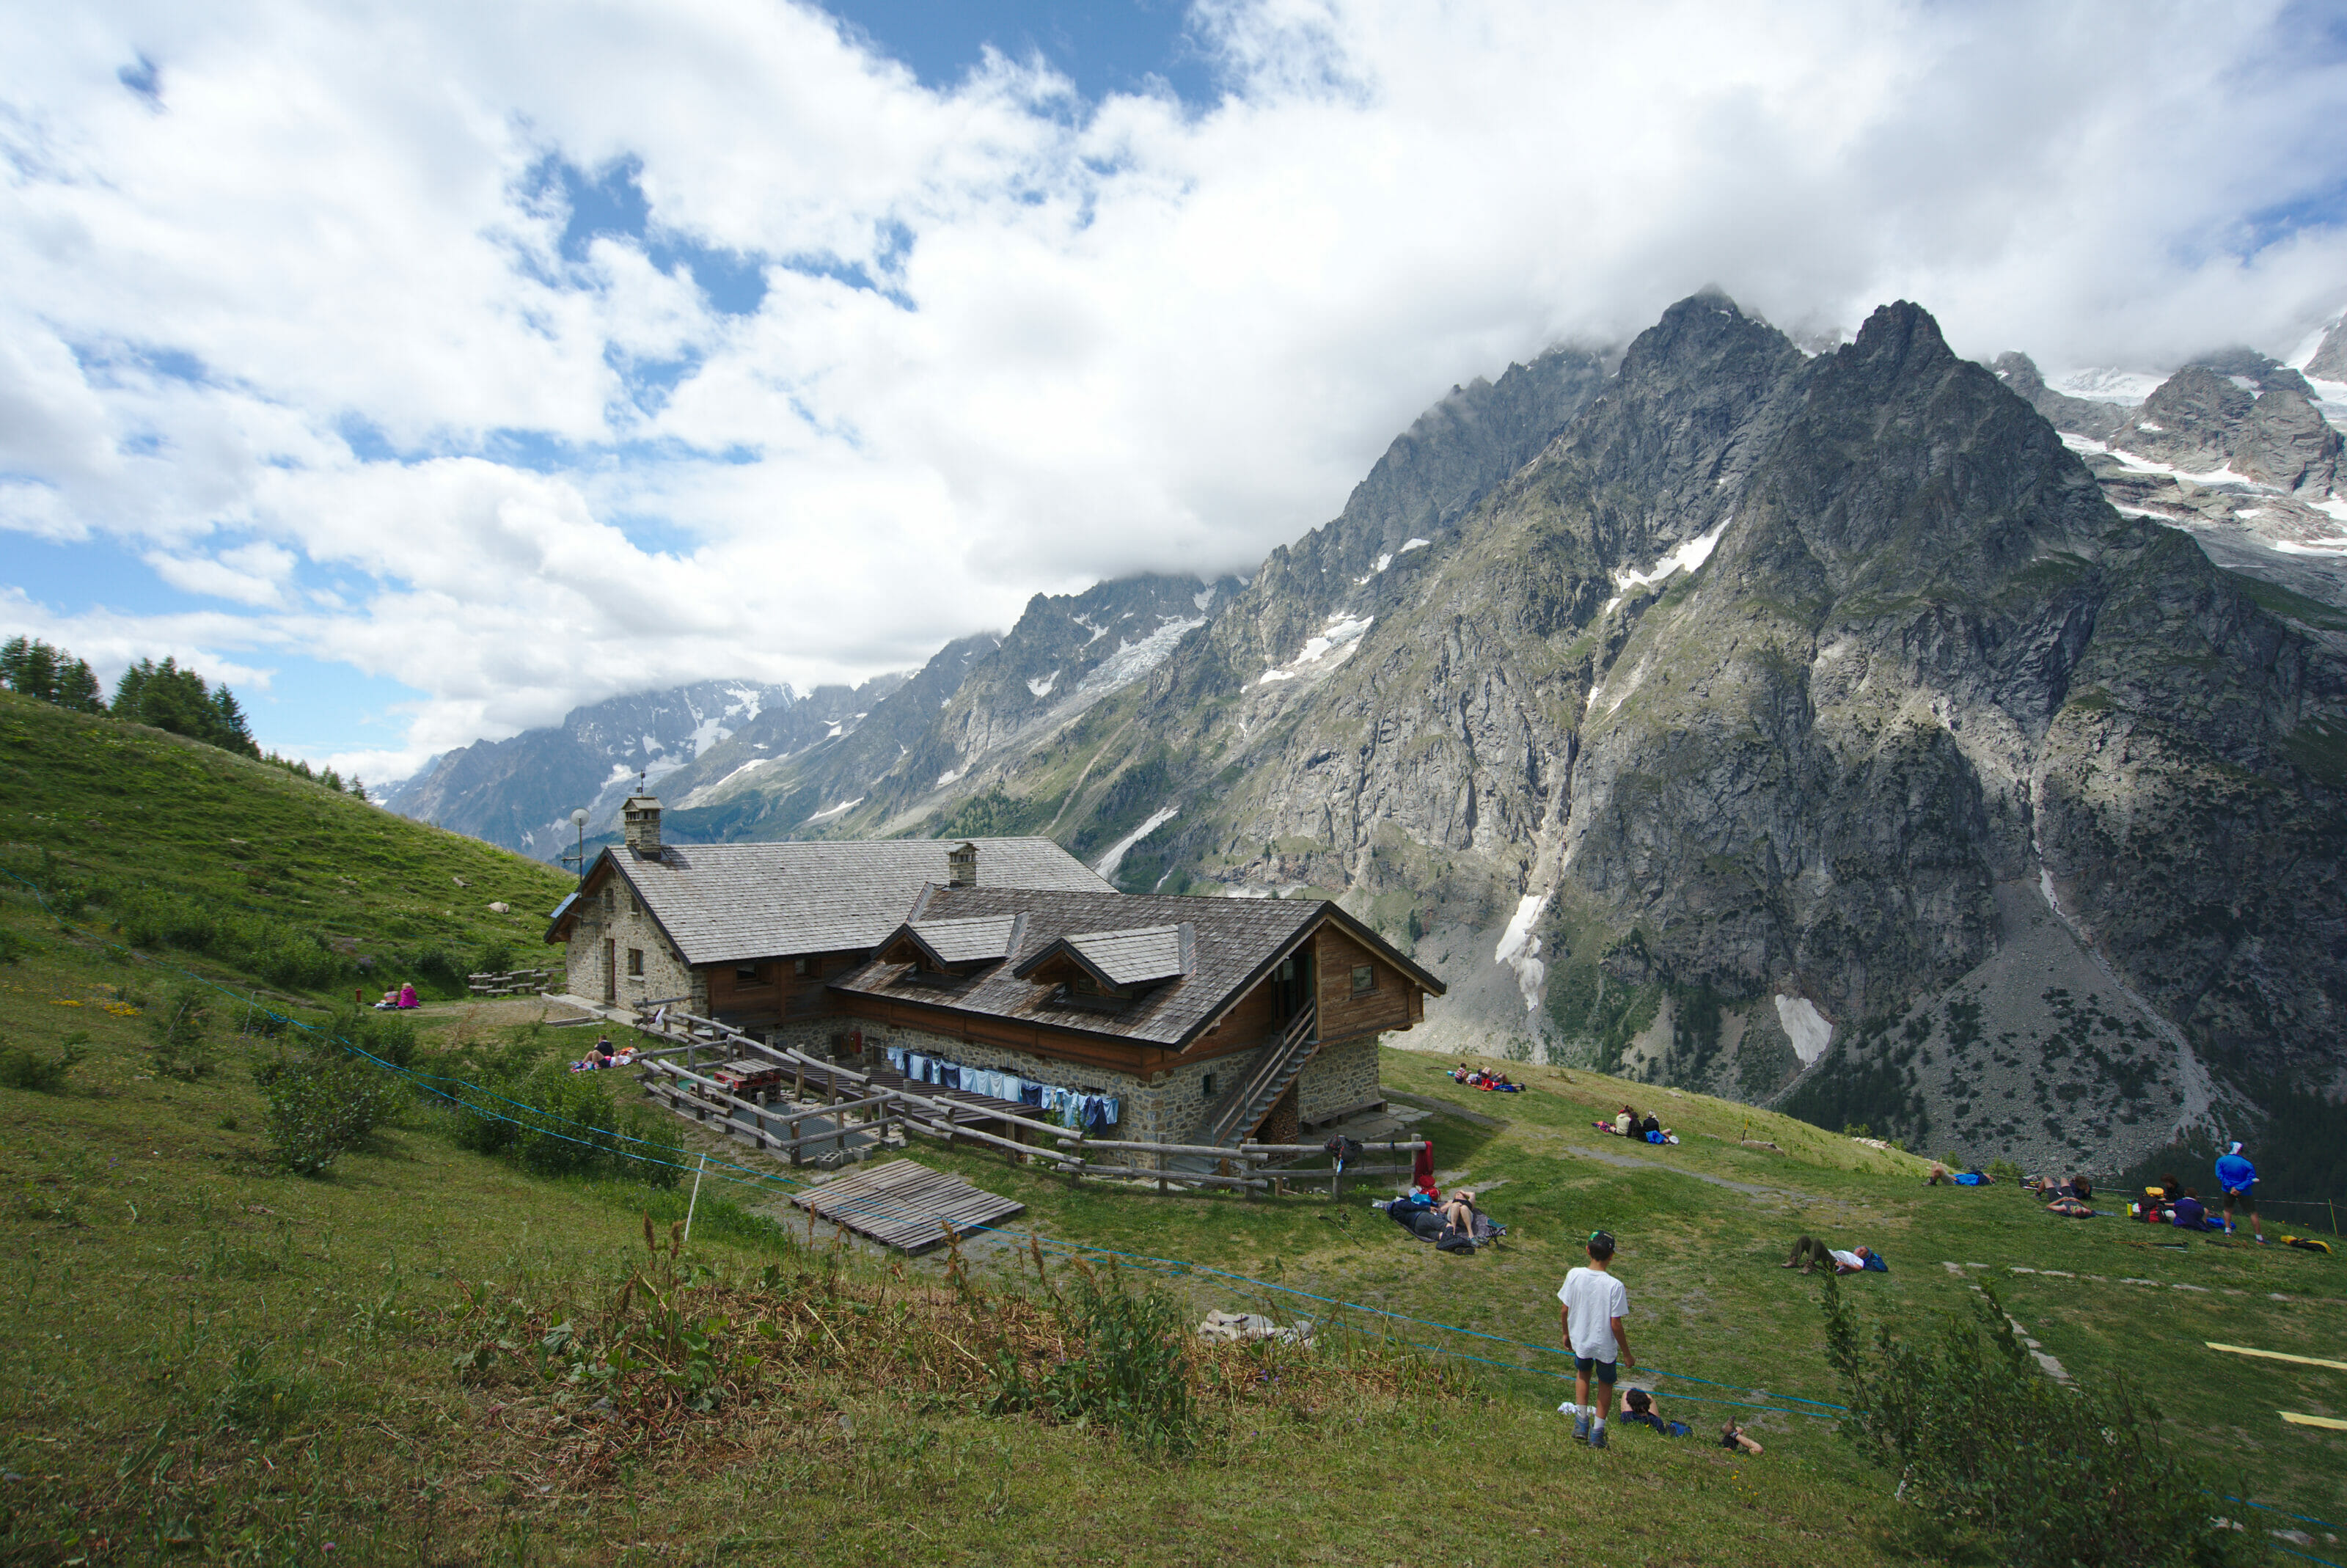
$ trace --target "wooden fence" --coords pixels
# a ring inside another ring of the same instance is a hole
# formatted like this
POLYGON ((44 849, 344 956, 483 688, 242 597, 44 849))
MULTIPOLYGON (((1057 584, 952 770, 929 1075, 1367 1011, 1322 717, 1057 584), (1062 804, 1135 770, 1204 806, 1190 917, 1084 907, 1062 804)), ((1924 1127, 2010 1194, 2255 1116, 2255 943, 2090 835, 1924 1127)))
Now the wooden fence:
MULTIPOLYGON (((963 1141, 1001 1152, 1014 1164, 1041 1163, 1073 1182, 1091 1180, 1152 1185, 1161 1192, 1179 1187, 1232 1188, 1249 1196, 1326 1188, 1333 1199, 1364 1180, 1409 1175, 1410 1163, 1349 1164, 1343 1169, 1292 1171, 1285 1163, 1327 1152, 1323 1145, 1242 1143, 1233 1145, 1193 1145, 1099 1139, 1010 1109, 1002 1102, 948 1090, 928 1093, 785 1047, 774 1046, 729 1025, 670 1007, 658 1012, 648 1006, 638 1012, 638 1030, 674 1043, 638 1052, 635 1062, 648 1095, 681 1116, 706 1125, 714 1118, 726 1131, 794 1166, 827 1152, 835 1159, 917 1135, 950 1145, 963 1141), (746 1096, 710 1073, 743 1061, 760 1063, 764 1086, 746 1096)), ((1363 1153, 1416 1153, 1424 1141, 1391 1141, 1358 1144, 1363 1153)))

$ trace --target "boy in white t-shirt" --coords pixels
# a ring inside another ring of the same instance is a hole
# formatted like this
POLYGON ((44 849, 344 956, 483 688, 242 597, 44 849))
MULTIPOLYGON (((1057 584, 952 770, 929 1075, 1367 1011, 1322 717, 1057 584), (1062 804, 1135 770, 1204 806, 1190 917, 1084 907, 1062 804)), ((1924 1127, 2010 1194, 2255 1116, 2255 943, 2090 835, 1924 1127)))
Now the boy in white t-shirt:
POLYGON ((1588 1266, 1571 1269, 1559 1290, 1562 1335, 1575 1358, 1576 1384, 1575 1399, 1559 1409, 1574 1414, 1574 1438, 1600 1449, 1606 1448, 1605 1423, 1611 1412, 1618 1364, 1636 1368, 1623 1321, 1629 1308, 1626 1288, 1608 1269, 1616 1244, 1607 1232, 1592 1232, 1587 1243, 1588 1266), (1600 1403, 1593 1409, 1590 1400, 1593 1372, 1602 1391, 1600 1403))

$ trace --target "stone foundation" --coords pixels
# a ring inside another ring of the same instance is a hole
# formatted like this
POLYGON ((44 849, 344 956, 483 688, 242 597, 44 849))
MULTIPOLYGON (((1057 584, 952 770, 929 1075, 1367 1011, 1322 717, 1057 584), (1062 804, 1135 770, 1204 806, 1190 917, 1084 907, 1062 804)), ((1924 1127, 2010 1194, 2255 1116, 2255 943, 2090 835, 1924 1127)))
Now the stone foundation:
POLYGON ((1383 1101, 1378 1081, 1378 1040, 1372 1037, 1323 1047, 1307 1063, 1296 1082, 1296 1120, 1307 1127, 1383 1101))

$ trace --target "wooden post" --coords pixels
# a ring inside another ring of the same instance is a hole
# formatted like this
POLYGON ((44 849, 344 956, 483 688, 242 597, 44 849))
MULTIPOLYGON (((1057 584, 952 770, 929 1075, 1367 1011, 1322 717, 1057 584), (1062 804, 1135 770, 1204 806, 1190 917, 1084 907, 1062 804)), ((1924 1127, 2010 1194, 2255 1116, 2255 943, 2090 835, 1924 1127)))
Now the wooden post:
POLYGON ((788 1163, 794 1168, 801 1164, 801 1148, 800 1142, 802 1127, 800 1119, 794 1117, 787 1123, 791 1141, 788 1163))

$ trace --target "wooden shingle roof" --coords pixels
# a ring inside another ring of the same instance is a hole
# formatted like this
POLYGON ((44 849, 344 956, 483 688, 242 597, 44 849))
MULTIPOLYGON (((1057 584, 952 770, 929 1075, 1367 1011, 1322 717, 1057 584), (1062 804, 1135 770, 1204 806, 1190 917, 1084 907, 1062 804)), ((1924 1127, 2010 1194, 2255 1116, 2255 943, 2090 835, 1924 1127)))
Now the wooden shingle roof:
POLYGON ((832 983, 834 989, 1048 1026, 1176 1050, 1185 1047, 1325 921, 1336 922, 1424 989, 1440 996, 1443 984, 1330 902, 1033 890, 984 886, 935 889, 922 906, 923 921, 1024 915, 1009 959, 941 984, 933 973, 916 979, 917 966, 877 958, 832 983), (1129 968, 1162 970, 1163 980, 1120 1005, 1081 999, 1058 999, 1058 989, 1026 976, 1051 948, 1106 954, 1129 968))
MULTIPOLYGON (((908 919, 926 887, 948 880, 948 854, 959 840, 887 840, 667 845, 656 857, 608 847, 589 870, 583 890, 591 896, 609 877, 619 876, 633 888, 688 964, 700 965, 873 948, 908 919)), ((1050 839, 1037 837, 976 839, 979 888, 1059 890, 1115 899, 1114 888, 1050 839)), ((547 940, 566 939, 575 910, 567 901, 547 940)), ((932 908, 923 918, 941 918, 946 912, 932 908)))

